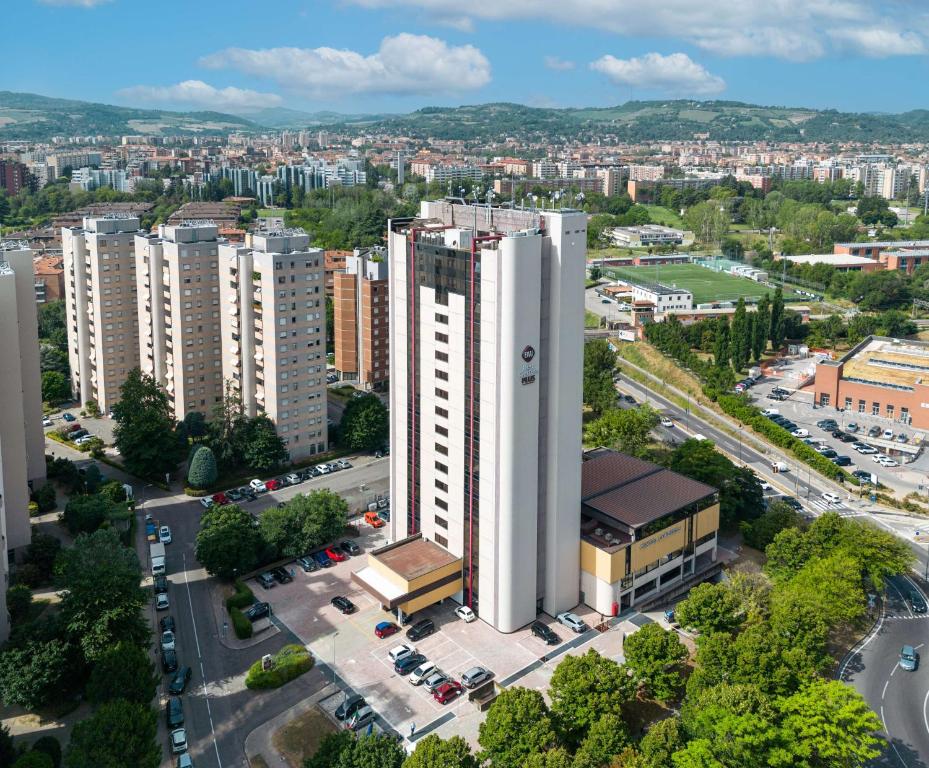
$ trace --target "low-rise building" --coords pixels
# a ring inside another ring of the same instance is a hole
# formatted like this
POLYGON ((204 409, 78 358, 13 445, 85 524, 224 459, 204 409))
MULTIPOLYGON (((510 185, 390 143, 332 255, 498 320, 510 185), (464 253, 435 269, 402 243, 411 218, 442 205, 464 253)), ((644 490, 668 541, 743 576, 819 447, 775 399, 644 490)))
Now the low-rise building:
POLYGON ((654 312, 658 314, 676 310, 685 311, 691 310, 693 306, 693 294, 685 289, 666 286, 661 284, 631 284, 634 301, 648 302, 655 306, 654 312))
POLYGON ((63 257, 59 255, 39 255, 34 257, 34 269, 36 301, 40 304, 52 301, 56 301, 65 298, 63 257))
POLYGON ((868 257, 846 253, 827 254, 787 255, 776 256, 774 260, 785 260, 797 265, 815 265, 824 264, 842 272, 870 272, 885 268, 881 262, 868 257))
POLYGON ((654 224, 645 224, 647 225, 624 227, 616 227, 610 230, 609 235, 614 245, 622 247, 644 247, 658 245, 679 245, 684 242, 685 232, 681 230, 654 224))

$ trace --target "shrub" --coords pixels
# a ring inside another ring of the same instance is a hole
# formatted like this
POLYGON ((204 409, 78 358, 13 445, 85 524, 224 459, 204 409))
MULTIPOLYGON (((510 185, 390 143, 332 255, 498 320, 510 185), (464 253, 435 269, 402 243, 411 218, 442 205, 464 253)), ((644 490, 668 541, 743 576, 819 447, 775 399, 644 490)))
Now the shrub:
POLYGON ((85 412, 89 417, 96 418, 100 416, 100 412, 98 403, 92 399, 85 404, 85 412))
POLYGON ((203 489, 211 486, 217 481, 218 473, 215 457, 211 449, 203 445, 199 445, 193 453, 190 461, 187 479, 190 487, 203 489))
POLYGON ((40 514, 39 505, 33 501, 28 502, 28 510, 30 517, 40 514))
POLYGON ((126 493, 122 483, 117 480, 109 480, 101 485, 98 491, 100 495, 105 497, 118 504, 127 501, 126 493))
POLYGON ((38 739, 32 746, 31 752, 43 752, 51 758, 53 768, 60 768, 62 755, 62 750, 59 742, 54 736, 45 736, 38 739))
POLYGON ((252 637, 253 631, 252 623, 239 608, 232 607, 229 612, 236 637, 240 639, 247 639, 252 637))
POLYGON ((234 594, 227 598, 226 603, 227 610, 240 609, 246 608, 255 602, 255 597, 252 591, 245 583, 240 580, 236 580, 234 584, 235 591, 234 594))
POLYGON ((13 764, 12 768, 54 768, 51 756, 41 751, 31 751, 24 754, 13 764))
MULTIPOLYGON (((57 500, 55 488, 53 484, 47 482, 32 493, 31 497, 32 501, 37 505, 39 513, 43 513, 53 510, 57 505, 57 500)), ((32 507, 30 503, 30 512, 32 507)))
POLYGON ((13 622, 16 622, 27 617, 32 600, 32 594, 30 588, 24 584, 18 584, 9 588, 6 593, 7 608, 13 622))
POLYGON ((246 677, 246 687, 250 689, 269 689, 279 687, 310 670, 313 666, 314 660, 309 651, 301 645, 286 645, 272 657, 270 669, 264 670, 260 659, 253 664, 246 677))

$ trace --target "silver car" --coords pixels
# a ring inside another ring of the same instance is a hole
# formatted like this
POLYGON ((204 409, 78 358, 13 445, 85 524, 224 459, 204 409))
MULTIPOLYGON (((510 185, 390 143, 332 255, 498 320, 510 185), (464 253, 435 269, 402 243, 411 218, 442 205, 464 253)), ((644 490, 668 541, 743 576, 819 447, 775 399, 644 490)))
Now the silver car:
POLYGON ((468 689, 472 689, 492 678, 492 673, 484 667, 480 666, 476 666, 468 670, 462 674, 461 679, 462 684, 468 689))
POLYGON ((450 681, 450 677, 445 673, 440 670, 437 670, 424 680, 423 684, 426 689, 432 692, 441 685, 446 682, 450 681))

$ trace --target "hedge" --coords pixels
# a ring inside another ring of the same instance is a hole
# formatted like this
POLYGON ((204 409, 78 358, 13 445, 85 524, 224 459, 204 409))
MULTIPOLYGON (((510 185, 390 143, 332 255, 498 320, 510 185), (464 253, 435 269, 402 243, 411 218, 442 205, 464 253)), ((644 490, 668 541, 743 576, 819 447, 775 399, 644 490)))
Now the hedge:
POLYGON ((253 627, 251 622, 240 609, 236 607, 232 607, 229 611, 233 628, 237 638, 242 639, 247 639, 252 637, 253 631, 253 627))
POLYGON ((802 461, 825 476, 837 481, 858 485, 858 479, 844 470, 834 463, 814 450, 810 445, 795 437, 785 429, 761 414, 758 408, 745 402, 740 397, 732 395, 720 395, 717 399, 717 403, 724 412, 748 426, 777 446, 789 451, 802 461))
POLYGON ((313 656, 304 646, 292 644, 285 646, 272 657, 270 670, 264 670, 260 659, 253 664, 249 670, 245 683, 248 689, 270 689, 279 687, 312 669, 314 662, 313 656))
POLYGON ((255 597, 251 589, 245 583, 237 579, 234 583, 235 593, 226 599, 226 606, 230 613, 234 609, 240 610, 249 606, 255 602, 255 597))

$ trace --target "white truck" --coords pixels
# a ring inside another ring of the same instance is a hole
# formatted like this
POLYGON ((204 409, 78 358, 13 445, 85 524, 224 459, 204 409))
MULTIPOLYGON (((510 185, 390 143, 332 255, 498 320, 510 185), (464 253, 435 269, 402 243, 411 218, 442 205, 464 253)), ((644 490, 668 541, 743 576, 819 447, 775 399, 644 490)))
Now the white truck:
POLYGON ((150 548, 151 570, 152 576, 164 575, 166 571, 165 550, 165 545, 160 542, 150 544, 150 548))

